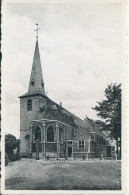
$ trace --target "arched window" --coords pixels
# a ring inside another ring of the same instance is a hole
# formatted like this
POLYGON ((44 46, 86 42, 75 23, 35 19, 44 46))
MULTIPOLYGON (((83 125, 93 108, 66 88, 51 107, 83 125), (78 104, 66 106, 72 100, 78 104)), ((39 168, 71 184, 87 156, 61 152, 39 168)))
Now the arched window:
POLYGON ((37 126, 35 130, 35 141, 38 139, 41 143, 41 131, 39 127, 37 126))
POLYGON ((47 131, 47 142, 54 142, 54 131, 52 127, 49 127, 47 131))
POLYGON ((63 136, 62 138, 63 134, 62 128, 59 128, 59 142, 60 142, 64 141, 62 140, 63 136))
POLYGON ((27 108, 28 112, 30 110, 32 110, 32 100, 28 100, 27 103, 27 108))

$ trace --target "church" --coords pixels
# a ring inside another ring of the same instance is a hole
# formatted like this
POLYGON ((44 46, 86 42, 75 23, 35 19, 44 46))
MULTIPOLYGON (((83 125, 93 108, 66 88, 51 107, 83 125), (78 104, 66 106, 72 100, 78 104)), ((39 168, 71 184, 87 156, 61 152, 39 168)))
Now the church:
POLYGON ((108 139, 106 137, 92 121, 87 117, 83 120, 79 118, 67 110, 62 106, 62 103, 58 104, 53 101, 46 95, 45 90, 40 58, 39 45, 37 36, 31 73, 29 85, 28 92, 18 98, 20 98, 20 142, 21 140, 20 149, 21 158, 27 155, 36 158, 36 144, 38 141, 39 153, 39 158, 42 159, 47 157, 56 158, 69 158, 96 157, 100 157, 100 155, 106 156, 106 148, 109 143, 108 139))

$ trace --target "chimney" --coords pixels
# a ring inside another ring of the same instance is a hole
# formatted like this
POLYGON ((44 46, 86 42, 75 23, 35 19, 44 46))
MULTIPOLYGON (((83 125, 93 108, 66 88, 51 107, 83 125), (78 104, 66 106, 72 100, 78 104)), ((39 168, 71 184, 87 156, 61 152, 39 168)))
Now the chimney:
POLYGON ((60 106, 62 107, 62 102, 60 102, 60 106))

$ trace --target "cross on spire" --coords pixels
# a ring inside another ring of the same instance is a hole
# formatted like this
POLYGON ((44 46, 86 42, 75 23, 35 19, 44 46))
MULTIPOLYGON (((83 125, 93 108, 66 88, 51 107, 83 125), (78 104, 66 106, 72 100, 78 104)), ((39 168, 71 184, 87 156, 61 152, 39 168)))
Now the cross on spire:
POLYGON ((38 23, 36 23, 37 28, 33 31, 36 31, 37 36, 36 37, 38 40, 38 32, 40 28, 38 28, 38 23))

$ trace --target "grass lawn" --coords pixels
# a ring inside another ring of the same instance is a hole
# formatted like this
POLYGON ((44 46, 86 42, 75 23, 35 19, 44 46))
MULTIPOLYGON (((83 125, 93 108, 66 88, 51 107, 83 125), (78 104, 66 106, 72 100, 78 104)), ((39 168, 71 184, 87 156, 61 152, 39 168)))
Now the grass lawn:
POLYGON ((121 190, 121 161, 108 161, 110 160, 104 161, 88 161, 90 162, 84 161, 37 161, 33 159, 22 159, 22 160, 9 164, 6 168, 6 182, 5 180, 6 189, 17 190, 121 190))

